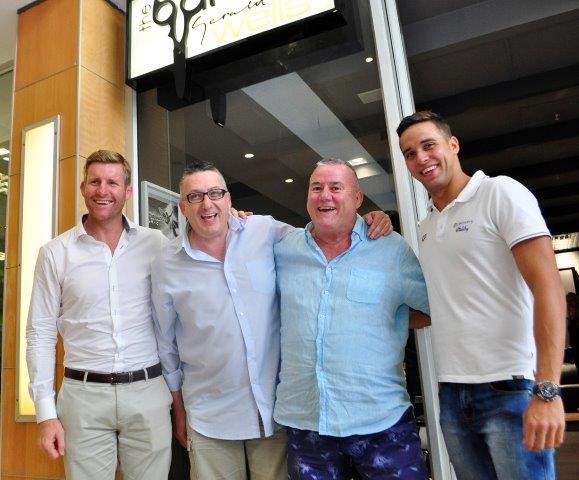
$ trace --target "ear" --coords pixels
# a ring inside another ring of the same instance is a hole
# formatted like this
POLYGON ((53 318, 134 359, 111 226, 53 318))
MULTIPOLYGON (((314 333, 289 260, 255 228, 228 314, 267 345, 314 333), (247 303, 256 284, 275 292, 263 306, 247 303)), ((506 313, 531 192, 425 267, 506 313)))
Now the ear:
POLYGON ((454 136, 451 136, 449 140, 449 144, 452 152, 456 154, 458 154, 460 150, 460 146, 458 138, 454 136))
POLYGON ((362 192, 360 191, 359 190, 356 194, 356 211, 362 204, 364 196, 362 192))
POLYGON ((185 216, 185 211, 186 201, 181 199, 180 198, 178 205, 179 205, 179 209, 184 216, 185 216))
POLYGON ((128 185, 125 190, 125 199, 127 200, 132 196, 133 190, 132 185, 128 185))

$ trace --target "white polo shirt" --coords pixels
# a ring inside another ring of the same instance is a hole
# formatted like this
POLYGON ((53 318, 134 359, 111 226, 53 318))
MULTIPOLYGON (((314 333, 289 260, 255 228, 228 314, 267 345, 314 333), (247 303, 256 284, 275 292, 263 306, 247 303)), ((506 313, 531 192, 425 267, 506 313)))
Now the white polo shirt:
POLYGON ((481 383, 510 379, 516 375, 533 380, 535 367, 535 344, 533 334, 533 298, 515 262, 511 248, 521 241, 539 236, 550 235, 535 198, 523 185, 508 177, 489 178, 481 171, 477 171, 456 199, 439 212, 430 201, 427 217, 420 223, 420 261, 427 284, 432 321, 432 336, 437 375, 440 382, 467 383, 481 383))

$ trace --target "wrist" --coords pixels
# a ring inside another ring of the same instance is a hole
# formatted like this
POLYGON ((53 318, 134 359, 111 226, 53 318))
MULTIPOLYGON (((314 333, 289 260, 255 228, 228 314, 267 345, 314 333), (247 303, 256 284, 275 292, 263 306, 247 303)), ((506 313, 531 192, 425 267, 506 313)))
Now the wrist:
POLYGON ((556 398, 561 397, 561 387, 556 383, 552 381, 539 381, 534 385, 533 390, 533 395, 545 402, 553 402, 556 398))

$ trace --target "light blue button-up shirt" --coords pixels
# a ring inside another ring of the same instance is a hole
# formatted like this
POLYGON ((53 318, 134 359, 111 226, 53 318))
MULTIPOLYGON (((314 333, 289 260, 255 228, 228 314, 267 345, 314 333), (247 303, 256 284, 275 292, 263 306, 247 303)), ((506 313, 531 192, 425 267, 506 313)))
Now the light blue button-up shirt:
POLYGON ((274 431, 273 408, 279 364, 279 305, 275 289, 275 276, 273 245, 294 228, 270 217, 254 215, 245 221, 230 217, 226 254, 222 262, 199 250, 192 249, 186 236, 180 236, 166 246, 152 266, 152 294, 159 352, 164 374, 171 391, 182 390, 189 425, 196 431, 211 438, 240 440, 260 437, 259 414, 262 418, 264 434, 269 437, 274 431))
POLYGON ((329 262, 311 235, 311 222, 306 228, 289 234, 274 247, 278 284, 281 302, 281 369, 274 415, 275 420, 282 425, 338 437, 379 432, 395 424, 410 405, 402 366, 405 346, 408 334, 408 306, 428 313, 427 292, 423 276, 416 256, 401 236, 395 233, 375 240, 367 239, 367 226, 359 215, 352 233, 351 247, 329 262))

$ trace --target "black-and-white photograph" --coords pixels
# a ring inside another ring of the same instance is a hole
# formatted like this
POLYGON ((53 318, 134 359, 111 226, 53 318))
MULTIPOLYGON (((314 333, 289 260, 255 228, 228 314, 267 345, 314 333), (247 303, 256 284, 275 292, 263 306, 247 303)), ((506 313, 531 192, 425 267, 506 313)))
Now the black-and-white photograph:
POLYGON ((180 232, 180 222, 181 222, 178 204, 179 200, 179 194, 144 180, 141 184, 141 204, 142 208, 141 217, 141 224, 147 227, 160 230, 167 238, 171 239, 177 237, 180 232))

